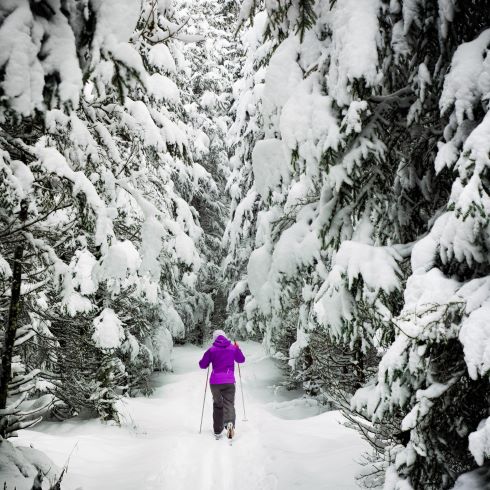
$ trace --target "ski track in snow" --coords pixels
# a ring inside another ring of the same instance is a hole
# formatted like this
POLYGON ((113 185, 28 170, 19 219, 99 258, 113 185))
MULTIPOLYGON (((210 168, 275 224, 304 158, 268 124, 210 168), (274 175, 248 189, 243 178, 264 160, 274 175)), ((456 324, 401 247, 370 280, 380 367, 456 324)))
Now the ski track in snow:
POLYGON ((358 488, 353 477, 359 469, 358 460, 367 446, 355 432, 342 426, 338 412, 324 412, 311 400, 299 398, 301 394, 273 388, 282 376, 273 361, 265 356, 260 345, 252 342, 242 342, 242 348, 248 360, 242 367, 246 408, 248 421, 244 423, 239 383, 236 391, 237 427, 236 436, 231 447, 225 436, 216 442, 212 433, 212 398, 208 387, 202 434, 198 434, 206 374, 196 366, 204 350, 193 346, 175 347, 173 355, 174 373, 161 373, 155 377, 155 393, 149 398, 139 397, 125 401, 127 415, 121 427, 94 420, 73 419, 62 423, 45 422, 34 430, 21 431, 17 445, 31 444, 49 455, 61 467, 74 447, 67 474, 63 482, 62 490, 157 490, 352 490, 358 488))

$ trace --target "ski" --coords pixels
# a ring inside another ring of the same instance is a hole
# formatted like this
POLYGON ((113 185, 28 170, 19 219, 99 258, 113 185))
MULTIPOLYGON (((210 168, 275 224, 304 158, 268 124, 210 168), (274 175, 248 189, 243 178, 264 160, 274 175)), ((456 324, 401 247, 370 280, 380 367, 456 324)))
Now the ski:
POLYGON ((234 435, 234 427, 232 422, 229 422, 227 425, 226 430, 226 434, 228 441, 228 442, 231 447, 233 439, 234 435))

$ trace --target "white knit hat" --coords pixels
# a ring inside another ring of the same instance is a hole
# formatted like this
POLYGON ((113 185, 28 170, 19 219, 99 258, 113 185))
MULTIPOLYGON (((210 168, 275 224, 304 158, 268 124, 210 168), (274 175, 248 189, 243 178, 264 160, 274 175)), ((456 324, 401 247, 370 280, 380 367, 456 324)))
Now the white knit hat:
POLYGON ((217 337, 220 336, 220 335, 225 337, 226 339, 226 335, 224 331, 219 329, 213 332, 213 341, 216 340, 217 337))

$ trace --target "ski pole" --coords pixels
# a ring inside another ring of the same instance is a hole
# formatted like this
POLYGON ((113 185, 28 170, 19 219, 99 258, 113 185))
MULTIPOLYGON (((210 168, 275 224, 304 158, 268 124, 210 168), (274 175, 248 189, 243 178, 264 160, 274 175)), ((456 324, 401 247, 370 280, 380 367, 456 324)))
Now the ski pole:
POLYGON ((204 395, 202 411, 201 418, 199 433, 203 432, 202 431, 202 426, 203 418, 205 403, 207 389, 209 374, 209 367, 208 365, 206 380, 204 395))
POLYGON ((247 421, 246 413, 245 410, 245 406, 243 390, 243 382, 242 382, 240 366, 241 365, 237 364, 238 368, 240 383, 241 393, 242 397, 242 401, 244 416, 243 421, 247 421))

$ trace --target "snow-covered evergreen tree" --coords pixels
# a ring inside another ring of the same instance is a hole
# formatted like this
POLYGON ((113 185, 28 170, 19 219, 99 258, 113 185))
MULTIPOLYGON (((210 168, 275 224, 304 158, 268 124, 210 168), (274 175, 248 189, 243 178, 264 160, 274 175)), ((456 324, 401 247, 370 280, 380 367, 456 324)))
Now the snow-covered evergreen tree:
MULTIPOLYGON (((234 120, 229 132, 229 142, 232 154, 230 161, 231 172, 227 184, 227 190, 230 196, 230 219, 225 230, 224 243, 227 254, 224 263, 229 290, 228 305, 227 328, 241 335, 249 336, 256 335, 261 331, 260 320, 255 314, 256 310, 246 278, 248 258, 253 250, 257 224, 257 215, 259 208, 258 195, 253 186, 253 175, 251 161, 251 153, 256 141, 262 137, 261 97, 260 95, 264 74, 260 67, 272 51, 273 43, 265 39, 266 15, 259 12, 254 18, 254 24, 241 35, 244 52, 244 62, 238 79, 233 86, 234 101, 232 110, 234 120)), ((241 18, 244 19, 244 13, 240 12, 241 18)))
MULTIPOLYGON (((90 181, 66 166, 59 165, 58 153, 45 160, 48 149, 36 144, 42 139, 45 111, 59 107, 71 114, 79 105, 83 83, 79 52, 84 63, 90 63, 99 48, 93 42, 96 36, 88 17, 104 20, 103 9, 92 6, 84 12, 78 9, 76 2, 67 2, 63 10, 59 4, 51 5, 45 1, 32 4, 26 1, 4 4, 0 9, 0 42, 2 46, 1 109, 1 203, 2 321, 3 326, 0 410, 4 410, 0 425, 2 437, 25 425, 22 420, 32 412, 25 398, 35 386, 35 376, 39 374, 38 368, 26 374, 19 357, 13 357, 15 349, 33 338, 33 334, 39 333, 40 321, 34 309, 24 308, 27 304, 37 306, 47 297, 42 295, 42 289, 57 283, 66 271, 66 266, 58 256, 74 224, 65 219, 56 219, 78 194, 88 197, 87 201, 92 203, 95 195, 90 181)), ((39 403, 38 414, 50 404, 39 403)))
MULTIPOLYGON (((486 213, 485 167, 489 152, 485 139, 488 115, 486 71, 488 47, 488 19, 484 16, 485 7, 478 2, 459 5, 459 12, 450 1, 439 6, 434 3, 426 6, 435 24, 422 23, 429 15, 421 9, 392 12, 407 26, 404 38, 407 51, 420 54, 420 40, 430 33, 440 50, 436 58, 432 47, 425 55, 427 72, 423 77, 431 87, 425 93, 432 96, 440 110, 440 116, 431 125, 438 138, 436 156, 428 161, 439 175, 453 175, 448 203, 432 214, 429 233, 417 241, 411 255, 411 273, 405 286, 403 311, 394 319, 396 337, 382 359, 374 382, 356 394, 353 406, 367 411, 376 423, 398 427, 403 436, 385 449, 386 460, 392 463, 387 472, 385 488, 450 488, 458 474, 485 462, 488 452, 486 445, 485 422, 488 415, 488 380, 486 376, 483 317, 488 299, 486 253, 486 213)), ((425 104, 421 99, 414 111, 418 120, 424 118, 425 104)))
MULTIPOLYGON (((12 375, 10 365, 15 345, 30 341, 22 356, 34 369, 31 374, 24 374, 25 368, 13 366, 20 374, 10 383, 16 414, 20 414, 18 384, 41 374, 43 380, 26 387, 55 394, 70 410, 86 408, 97 411, 103 418, 117 418, 117 401, 122 393, 136 390, 149 391, 148 379, 154 368, 169 368, 172 338, 184 338, 187 325, 191 326, 198 306, 191 303, 202 264, 200 245, 203 239, 193 199, 216 188, 211 175, 192 156, 199 151, 194 139, 198 131, 190 125, 179 86, 190 76, 182 45, 198 37, 185 37, 175 20, 176 12, 170 3, 148 1, 141 4, 104 2, 81 12, 75 2, 56 12, 48 3, 13 5, 2 10, 3 20, 0 30, 2 47, 18 34, 27 32, 18 52, 9 48, 2 60, 2 190, 2 304, 13 306, 2 351, 4 365, 2 383, 12 375), (15 82, 21 76, 36 88, 15 82), (31 32, 46 31, 39 39, 31 32)), ((54 402, 50 394, 44 406, 54 402)))
MULTIPOLYGON (((445 267, 438 266, 452 279, 467 280, 481 275, 476 252, 462 252, 461 237, 471 229, 477 242, 475 227, 467 217, 485 207, 465 201, 464 211, 458 212, 457 205, 474 164, 466 164, 451 193, 452 169, 461 154, 474 161, 463 145, 469 133, 485 114, 485 68, 472 68, 484 64, 484 35, 470 55, 459 44, 473 40, 487 24, 480 2, 455 6, 455 2, 359 2, 340 0, 333 2, 282 2, 260 6, 255 2, 243 2, 242 16, 255 15, 246 33, 257 32, 257 18, 263 18, 263 37, 251 50, 248 59, 258 58, 270 49, 261 66, 254 66, 248 79, 259 84, 258 97, 252 98, 247 86, 239 90, 237 106, 243 103, 261 123, 252 127, 250 148, 238 162, 235 187, 242 192, 233 208, 232 224, 238 210, 248 210, 248 226, 231 228, 228 240, 240 247, 230 248, 229 265, 240 262, 229 301, 242 297, 237 322, 262 332, 273 354, 288 359, 294 376, 314 393, 322 393, 340 405, 388 465, 396 456, 399 479, 394 483, 395 466, 389 470, 388 488, 410 483, 414 488, 447 488, 457 473, 475 464, 467 449, 467 435, 483 417, 486 382, 462 392, 471 372, 460 371, 463 348, 458 340, 450 347, 447 336, 435 336, 441 365, 431 377, 449 390, 451 375, 441 377, 441 369, 451 358, 460 383, 440 406, 445 408, 454 394, 462 411, 469 397, 475 400, 473 408, 459 414, 464 430, 434 410, 434 418, 426 417, 432 402, 420 401, 432 381, 427 380, 429 361, 435 353, 428 347, 417 350, 429 340, 403 334, 414 329, 411 305, 438 330, 441 321, 456 337, 463 320, 460 301, 447 298, 422 310, 412 283, 425 235, 440 234, 443 209, 451 192, 449 208, 467 228, 459 235, 454 226, 444 239, 452 242, 434 247, 445 267), (351 409, 350 398, 361 385, 373 382, 381 359, 377 383, 369 403, 360 390, 351 409), (466 69, 473 82, 460 76, 466 69), (410 412, 410 424, 401 421, 410 412), (442 425, 447 422, 448 428, 441 436, 442 425), (437 419, 434 433, 428 428, 437 419)), ((365 484, 378 484, 380 473, 366 477, 365 484)), ((423 278, 416 288, 425 282, 432 292, 439 287, 423 278)), ((426 399, 443 396, 432 387, 426 399)))
POLYGON ((226 140, 230 119, 229 114, 232 82, 236 75, 237 42, 233 37, 233 31, 236 6, 233 1, 219 2, 203 0, 196 2, 184 0, 176 3, 176 9, 179 13, 180 23, 185 24, 182 54, 187 63, 186 76, 180 81, 187 122, 194 129, 191 139, 191 152, 193 160, 207 171, 211 177, 207 186, 201 186, 200 191, 194 195, 191 202, 199 216, 199 222, 203 229, 203 234, 199 249, 203 257, 203 263, 198 276, 195 291, 187 293, 187 297, 192 298, 193 306, 188 302, 189 317, 187 339, 201 341, 207 336, 212 325, 221 325, 224 320, 224 291, 221 270, 222 253, 221 239, 227 217, 227 202, 225 188, 228 171, 228 146, 226 140))

